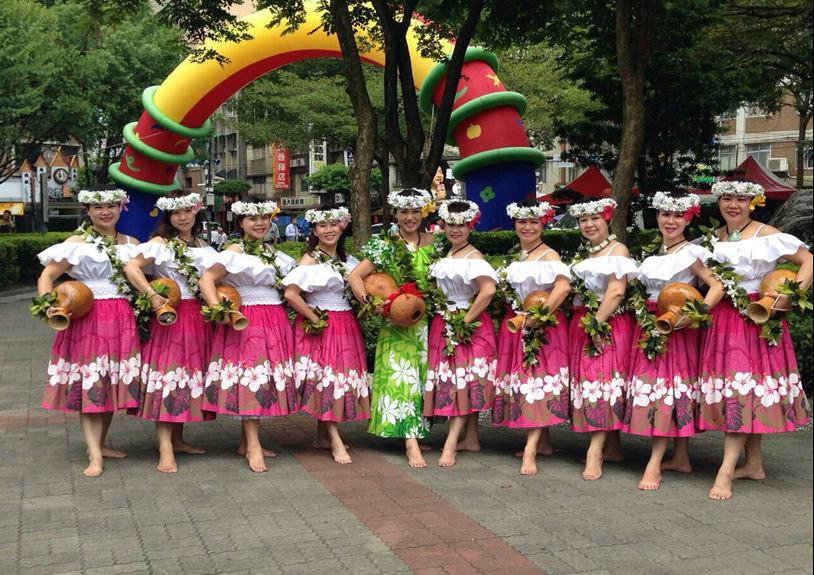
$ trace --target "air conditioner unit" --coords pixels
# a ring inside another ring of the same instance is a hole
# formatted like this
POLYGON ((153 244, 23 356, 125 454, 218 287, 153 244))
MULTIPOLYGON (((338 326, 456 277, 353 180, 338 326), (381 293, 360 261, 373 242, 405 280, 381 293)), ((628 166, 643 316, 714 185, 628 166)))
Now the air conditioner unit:
POLYGON ((782 158, 768 158, 768 167, 769 171, 774 172, 788 172, 788 159, 784 157, 782 158))

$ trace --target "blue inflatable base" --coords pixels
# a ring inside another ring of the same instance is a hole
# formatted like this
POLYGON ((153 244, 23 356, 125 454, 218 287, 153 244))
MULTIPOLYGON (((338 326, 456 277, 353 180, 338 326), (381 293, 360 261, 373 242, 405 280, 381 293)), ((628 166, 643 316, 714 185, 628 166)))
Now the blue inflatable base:
POLYGON ((536 188, 535 165, 527 162, 510 162, 506 163, 487 166, 473 170, 465 175, 466 193, 467 199, 478 204, 481 210, 481 219, 476 227, 477 231, 487 231, 497 229, 513 229, 513 223, 506 213, 506 206, 513 202, 519 202, 526 198, 536 198, 536 188))

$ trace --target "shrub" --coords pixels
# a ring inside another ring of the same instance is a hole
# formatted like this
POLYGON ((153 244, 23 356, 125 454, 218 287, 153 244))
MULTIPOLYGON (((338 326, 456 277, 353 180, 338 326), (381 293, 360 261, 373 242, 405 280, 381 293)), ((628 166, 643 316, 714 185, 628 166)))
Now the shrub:
POLYGON ((51 232, 44 234, 12 234, 0 238, 0 288, 16 283, 34 283, 43 269, 37 258, 38 253, 54 244, 61 242, 72 234, 72 232, 51 232))

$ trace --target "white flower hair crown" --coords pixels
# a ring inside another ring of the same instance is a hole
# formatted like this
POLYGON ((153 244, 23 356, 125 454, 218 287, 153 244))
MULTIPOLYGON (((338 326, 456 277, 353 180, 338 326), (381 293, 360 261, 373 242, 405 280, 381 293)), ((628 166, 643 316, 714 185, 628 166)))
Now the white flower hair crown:
POLYGON ((194 192, 187 195, 172 198, 168 197, 161 197, 156 203, 156 207, 165 212, 188 209, 193 209, 196 213, 202 208, 203 202, 200 194, 194 192))
POLYGON ((129 195, 122 189, 112 189, 110 190, 101 190, 97 191, 81 190, 78 194, 78 201, 83 204, 89 205, 96 204, 127 204, 129 201, 129 195))
POLYGON ((387 197, 387 202, 393 207, 399 209, 422 209, 433 202, 433 198, 430 192, 426 190, 413 188, 406 189, 411 190, 417 193, 417 195, 402 195, 403 190, 390 192, 387 197))
POLYGON ((666 193, 660 191, 655 193, 652 199, 651 204, 653 208, 660 211, 678 213, 682 214, 686 221, 690 221, 692 217, 700 213, 700 198, 694 194, 688 194, 683 197, 673 197, 666 193))
POLYGON ((271 215, 272 219, 280 211, 278 205, 272 201, 259 202, 259 203, 237 201, 233 203, 231 207, 231 212, 236 215, 243 216, 271 215))
MULTIPOLYGON (((457 225, 466 225, 472 228, 480 217, 480 210, 477 204, 471 201, 462 201, 468 205, 468 209, 462 212, 457 212, 451 213, 449 210, 449 203, 445 203, 440 206, 438 214, 440 219, 448 224, 457 225)), ((461 202, 459 199, 454 202, 461 202)))
POLYGON ((553 220, 554 216, 554 211, 550 204, 546 202, 540 202, 538 205, 529 207, 522 207, 513 202, 506 207, 506 212, 509 217, 514 220, 523 219, 539 219, 544 224, 553 220))
POLYGON ((752 182, 742 181, 721 181, 712 184, 712 194, 718 197, 725 195, 730 195, 752 197, 765 196, 764 188, 760 185, 752 182))
POLYGON ((311 209, 306 211, 305 216, 305 220, 311 224, 314 224, 331 221, 338 221, 344 229, 351 220, 351 215, 348 209, 344 207, 339 207, 337 208, 324 210, 318 209, 311 209))
POLYGON ((593 215, 599 215, 608 222, 611 218, 613 213, 617 206, 617 202, 611 198, 604 198, 599 200, 577 204, 573 204, 568 208, 569 214, 576 218, 593 215))

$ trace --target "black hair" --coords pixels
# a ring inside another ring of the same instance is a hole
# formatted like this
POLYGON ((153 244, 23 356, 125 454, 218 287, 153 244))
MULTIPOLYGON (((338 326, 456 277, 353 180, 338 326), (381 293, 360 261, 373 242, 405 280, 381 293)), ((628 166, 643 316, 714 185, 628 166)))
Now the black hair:
POLYGON ((535 208, 539 206, 539 202, 535 198, 527 197, 519 202, 517 202, 517 206, 521 208, 535 208))
MULTIPOLYGON (((178 233, 171 222, 172 210, 163 211, 161 218, 152 233, 151 237, 160 237, 167 240, 177 237, 178 233)), ((203 224, 205 211, 202 209, 195 214, 195 220, 191 231, 193 238, 198 236, 203 230, 203 224)), ((190 192, 179 190, 170 193, 167 197, 172 198, 178 198, 187 196, 190 192)))
MULTIPOLYGON (((341 262, 347 262, 347 256, 344 243, 345 234, 345 230, 341 230, 340 236, 337 241, 336 254, 338 258, 341 262)), ((311 224, 308 236, 306 240, 307 252, 309 253, 314 251, 318 247, 319 241, 313 230, 317 224, 311 224)), ((318 211, 329 211, 337 208, 338 206, 334 204, 330 204, 318 208, 318 211)))
POLYGON ((462 213, 468 210, 470 206, 468 202, 460 200, 452 200, 447 203, 447 208, 450 213, 462 213))

